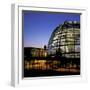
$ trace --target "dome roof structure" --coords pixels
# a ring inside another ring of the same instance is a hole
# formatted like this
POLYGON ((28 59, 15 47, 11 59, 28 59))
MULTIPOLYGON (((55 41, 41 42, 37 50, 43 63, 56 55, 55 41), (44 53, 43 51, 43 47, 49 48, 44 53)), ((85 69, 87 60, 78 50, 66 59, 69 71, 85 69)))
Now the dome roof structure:
POLYGON ((80 58, 80 22, 74 21, 65 21, 64 23, 56 27, 54 31, 52 33, 48 43, 48 54, 51 55, 55 56, 57 52, 60 52, 60 56, 62 57, 71 58, 80 58))

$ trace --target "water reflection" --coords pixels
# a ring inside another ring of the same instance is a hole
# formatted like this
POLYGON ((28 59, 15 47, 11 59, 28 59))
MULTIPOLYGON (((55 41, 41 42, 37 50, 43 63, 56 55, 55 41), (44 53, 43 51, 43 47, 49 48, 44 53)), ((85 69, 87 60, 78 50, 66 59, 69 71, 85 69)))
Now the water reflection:
POLYGON ((78 66, 75 64, 68 63, 66 64, 62 64, 60 61, 56 60, 52 60, 54 61, 50 60, 46 61, 48 60, 38 60, 34 59, 36 60, 31 60, 29 61, 25 60, 24 64, 25 70, 38 70, 42 71, 45 70, 43 71, 47 70, 51 70, 59 72, 80 72, 80 65, 78 66))

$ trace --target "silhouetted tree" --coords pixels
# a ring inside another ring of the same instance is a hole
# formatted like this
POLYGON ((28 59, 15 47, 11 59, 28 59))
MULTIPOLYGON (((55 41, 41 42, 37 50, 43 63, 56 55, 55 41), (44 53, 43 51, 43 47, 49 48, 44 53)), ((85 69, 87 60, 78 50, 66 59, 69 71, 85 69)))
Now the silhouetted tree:
POLYGON ((31 50, 29 48, 25 48, 24 51, 25 60, 26 59, 30 59, 32 56, 31 50))

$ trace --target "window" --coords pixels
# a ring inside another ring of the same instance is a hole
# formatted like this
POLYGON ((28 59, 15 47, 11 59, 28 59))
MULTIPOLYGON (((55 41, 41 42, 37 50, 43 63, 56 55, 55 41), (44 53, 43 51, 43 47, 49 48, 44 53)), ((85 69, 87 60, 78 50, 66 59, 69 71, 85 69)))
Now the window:
POLYGON ((80 45, 75 45, 75 52, 80 52, 80 45))
POLYGON ((65 52, 65 46, 61 46, 60 49, 63 51, 61 52, 65 52))
POLYGON ((67 47, 69 51, 70 52, 74 52, 75 51, 74 46, 75 45, 67 45, 67 47))

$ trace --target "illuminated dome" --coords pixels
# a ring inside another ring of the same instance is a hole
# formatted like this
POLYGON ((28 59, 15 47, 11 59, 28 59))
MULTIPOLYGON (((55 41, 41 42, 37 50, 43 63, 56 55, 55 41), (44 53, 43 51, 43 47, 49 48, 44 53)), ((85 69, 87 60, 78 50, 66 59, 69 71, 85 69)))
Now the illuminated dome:
POLYGON ((80 23, 76 21, 66 21, 61 25, 57 26, 56 28, 52 33, 48 43, 48 54, 51 55, 56 55, 57 52, 60 52, 60 56, 62 57, 71 58, 80 58, 80 23))

